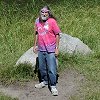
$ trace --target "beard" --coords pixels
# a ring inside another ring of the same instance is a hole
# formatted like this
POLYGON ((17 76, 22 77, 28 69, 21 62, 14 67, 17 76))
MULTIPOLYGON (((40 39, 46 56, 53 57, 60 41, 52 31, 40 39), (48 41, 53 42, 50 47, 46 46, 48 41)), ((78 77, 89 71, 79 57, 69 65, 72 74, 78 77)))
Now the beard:
POLYGON ((46 21, 47 20, 49 16, 47 16, 41 15, 41 19, 44 21, 46 21))

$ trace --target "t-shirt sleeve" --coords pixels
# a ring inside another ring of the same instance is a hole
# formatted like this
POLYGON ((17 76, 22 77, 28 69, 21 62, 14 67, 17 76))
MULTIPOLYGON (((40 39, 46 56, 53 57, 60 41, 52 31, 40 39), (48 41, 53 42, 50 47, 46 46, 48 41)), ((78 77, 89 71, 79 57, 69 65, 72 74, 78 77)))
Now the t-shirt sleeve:
POLYGON ((58 35, 61 31, 58 25, 56 20, 52 20, 52 28, 55 34, 58 35))

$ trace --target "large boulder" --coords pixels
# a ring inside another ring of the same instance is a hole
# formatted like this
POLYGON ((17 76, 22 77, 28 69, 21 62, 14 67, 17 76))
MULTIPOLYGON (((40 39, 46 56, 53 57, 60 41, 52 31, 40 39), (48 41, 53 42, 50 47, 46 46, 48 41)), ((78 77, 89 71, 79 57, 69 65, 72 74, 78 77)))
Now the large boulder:
MULTIPOLYGON (((63 53, 78 54, 79 53, 83 55, 87 55, 87 54, 91 53, 91 49, 79 39, 75 37, 73 37, 69 35, 61 33, 60 36, 60 38, 59 51, 63 53)), ((28 63, 33 65, 31 66, 35 66, 36 62, 37 53, 36 55, 33 51, 33 47, 32 47, 27 51, 20 57, 16 63, 16 65, 20 64, 21 63, 28 63)))
POLYGON ((36 62, 36 58, 38 55, 33 52, 33 47, 32 47, 27 51, 20 57, 16 63, 16 65, 18 65, 22 63, 22 64, 27 63, 33 65, 31 66, 35 66, 36 62))
POLYGON ((60 40, 59 48, 60 52, 64 53, 68 53, 73 54, 74 53, 75 54, 79 54, 86 55, 91 53, 91 49, 79 39, 75 37, 69 36, 71 35, 61 33, 60 36, 61 37, 60 40))

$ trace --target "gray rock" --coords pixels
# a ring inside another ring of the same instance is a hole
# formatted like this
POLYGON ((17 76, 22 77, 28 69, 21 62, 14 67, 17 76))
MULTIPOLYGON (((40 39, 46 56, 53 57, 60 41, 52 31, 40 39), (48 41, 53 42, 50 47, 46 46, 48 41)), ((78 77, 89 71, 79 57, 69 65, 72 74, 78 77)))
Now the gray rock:
MULTIPOLYGON (((63 33, 61 33, 60 35, 61 39, 60 37, 59 51, 63 53, 67 53, 74 54, 72 53, 78 54, 79 53, 85 55, 91 53, 91 49, 85 44, 80 40, 78 38, 74 37, 71 36, 63 33)), ((37 53, 36 55, 33 51, 33 47, 32 47, 27 51, 20 57, 16 63, 16 65, 20 64, 21 63, 28 63, 33 65, 31 66, 35 66, 36 62, 37 53)))
POLYGON ((36 58, 38 55, 33 52, 33 47, 32 47, 27 51, 20 57, 16 63, 16 65, 18 65, 22 63, 22 64, 27 63, 33 65, 31 66, 35 66, 36 62, 36 58))
POLYGON ((75 37, 73 37, 69 35, 62 33, 60 35, 61 39, 60 37, 59 51, 63 53, 67 53, 74 54, 72 53, 77 54, 79 54, 77 53, 84 55, 90 54, 92 50, 85 44, 79 39, 75 37))

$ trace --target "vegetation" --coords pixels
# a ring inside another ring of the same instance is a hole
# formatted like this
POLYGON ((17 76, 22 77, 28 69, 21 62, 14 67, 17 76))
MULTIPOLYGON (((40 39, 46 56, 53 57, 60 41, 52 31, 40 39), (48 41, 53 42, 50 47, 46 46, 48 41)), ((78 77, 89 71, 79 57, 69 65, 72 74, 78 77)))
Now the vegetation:
POLYGON ((17 98, 13 98, 13 99, 11 97, 3 95, 4 94, 0 93, 0 100, 18 100, 17 98))
MULTIPOLYGON (((33 46, 34 34, 34 28, 33 30, 35 20, 38 16, 38 11, 39 13, 40 8, 46 4, 49 5, 52 11, 56 17, 58 21, 58 23, 63 33, 69 34, 69 35, 77 37, 80 39, 91 48, 94 53, 91 55, 84 57, 80 55, 71 55, 65 54, 67 55, 60 54, 59 57, 59 69, 57 70, 61 69, 63 70, 66 66, 75 68, 77 70, 85 76, 87 80, 87 84, 80 89, 80 94, 71 97, 70 99, 75 100, 80 100, 80 98, 83 98, 83 100, 99 100, 100 98, 100 46, 100 0, 49 0, 40 0, 42 1, 36 0, 1 0, 0 3, 0 56, 1 57, 0 62, 0 81, 3 83, 7 84, 12 83, 16 81, 26 81, 32 79, 34 76, 33 71, 31 66, 26 64, 25 65, 15 66, 15 64, 19 57, 27 50, 31 47, 33 46)), ((6 100, 7 99, 2 99, 2 100, 6 100)))

